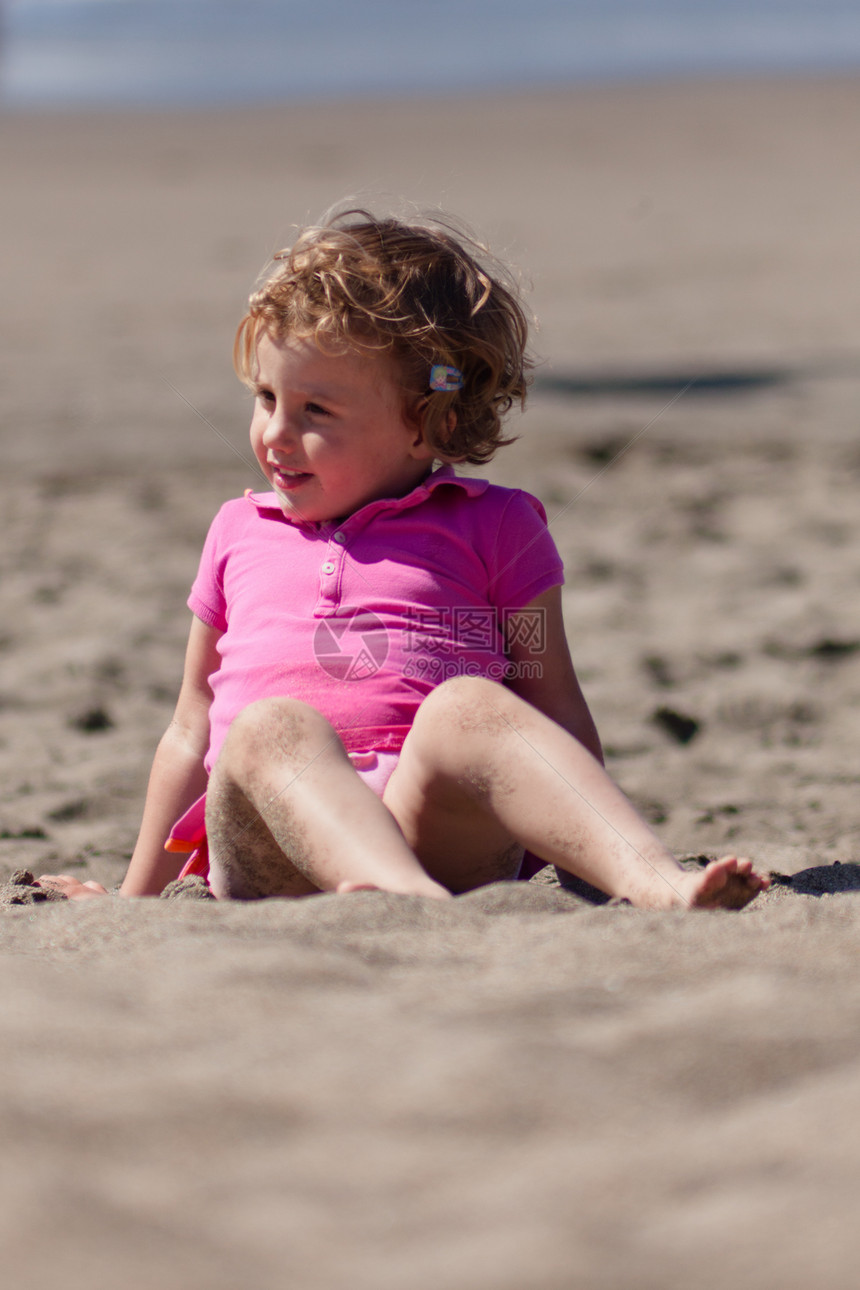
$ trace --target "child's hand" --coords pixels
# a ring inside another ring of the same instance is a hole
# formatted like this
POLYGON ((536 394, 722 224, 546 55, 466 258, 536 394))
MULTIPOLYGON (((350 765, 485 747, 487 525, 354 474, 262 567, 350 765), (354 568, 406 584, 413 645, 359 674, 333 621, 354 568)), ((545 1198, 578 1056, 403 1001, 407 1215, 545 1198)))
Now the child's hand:
POLYGON ((77 879, 69 875, 42 875, 37 881, 38 886, 49 886, 59 891, 70 900, 75 900, 108 894, 107 889, 96 881, 89 881, 82 883, 77 879))

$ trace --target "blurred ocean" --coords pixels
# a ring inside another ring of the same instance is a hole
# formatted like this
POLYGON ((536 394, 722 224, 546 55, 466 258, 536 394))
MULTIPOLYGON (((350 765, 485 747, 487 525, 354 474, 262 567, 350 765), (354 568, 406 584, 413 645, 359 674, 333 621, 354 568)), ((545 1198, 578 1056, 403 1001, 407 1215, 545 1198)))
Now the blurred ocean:
POLYGON ((213 105, 363 95, 393 95, 557 86, 598 79, 657 79, 711 75, 860 70, 860 0, 573 0, 265 0, 0 0, 0 101, 7 108, 213 105))

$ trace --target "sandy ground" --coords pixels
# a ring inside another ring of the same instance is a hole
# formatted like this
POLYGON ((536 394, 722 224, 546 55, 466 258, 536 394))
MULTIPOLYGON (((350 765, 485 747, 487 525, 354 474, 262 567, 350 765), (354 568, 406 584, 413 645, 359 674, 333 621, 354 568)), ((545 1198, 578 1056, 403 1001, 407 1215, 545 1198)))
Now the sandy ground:
POLYGON ((252 278, 293 227, 348 193, 448 207, 522 265, 539 321, 540 373, 520 441, 490 466, 491 477, 541 495, 568 568, 566 615, 575 658, 617 779, 681 854, 741 850, 785 877, 742 915, 659 915, 590 906, 544 882, 488 888, 443 907, 377 893, 232 907, 190 900, 4 906, 0 911, 0 1225, 8 1283, 18 1288, 421 1290, 854 1286, 859 1246, 852 1206, 860 1157, 858 677, 860 302, 860 81, 835 79, 617 88, 450 103, 362 104, 193 115, 6 116, 2 134, 2 625, 0 629, 0 874, 62 869, 116 884, 132 849, 150 756, 174 702, 188 617, 183 603, 209 519, 220 501, 254 482, 246 444, 247 398, 232 376, 228 346, 252 278))

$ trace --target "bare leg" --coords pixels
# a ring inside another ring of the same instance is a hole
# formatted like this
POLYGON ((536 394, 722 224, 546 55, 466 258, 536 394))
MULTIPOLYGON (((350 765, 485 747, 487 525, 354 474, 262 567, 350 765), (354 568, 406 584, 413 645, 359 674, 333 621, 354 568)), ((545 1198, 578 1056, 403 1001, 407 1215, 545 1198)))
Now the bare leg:
POLYGON ((210 881, 216 897, 250 899, 273 895, 296 896, 337 889, 343 884, 371 885, 393 891, 443 898, 450 894, 428 876, 406 843, 394 818, 356 773, 332 727, 310 706, 288 699, 268 699, 250 705, 234 720, 211 778, 207 798, 206 824, 210 851, 210 881))
POLYGON ((383 797, 426 870, 455 892, 511 874, 505 871, 516 844, 609 893, 646 908, 690 907, 742 907, 768 884, 752 872, 751 862, 727 856, 698 874, 685 871, 637 813, 597 761, 562 728, 502 686, 480 678, 461 678, 441 684, 423 703, 383 797))

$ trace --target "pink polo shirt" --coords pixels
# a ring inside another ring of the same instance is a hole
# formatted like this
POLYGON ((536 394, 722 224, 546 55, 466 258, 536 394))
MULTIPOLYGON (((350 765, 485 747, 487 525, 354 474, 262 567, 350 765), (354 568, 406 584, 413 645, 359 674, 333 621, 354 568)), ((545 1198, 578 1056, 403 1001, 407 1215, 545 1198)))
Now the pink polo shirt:
MULTIPOLYGON (((252 494, 225 503, 211 525, 188 603, 195 615, 220 631, 220 668, 211 678, 210 745, 205 764, 211 771, 231 721, 248 704, 262 698, 289 695, 311 704, 331 722, 348 750, 399 750, 422 700, 441 681, 457 675, 477 675, 503 681, 508 671, 503 641, 507 618, 563 579, 563 568, 539 501, 527 493, 456 475, 450 466, 442 466, 405 497, 373 501, 342 521, 306 524, 285 516, 274 493, 252 494)), ((540 665, 540 623, 525 615, 515 618, 515 629, 540 665)))

